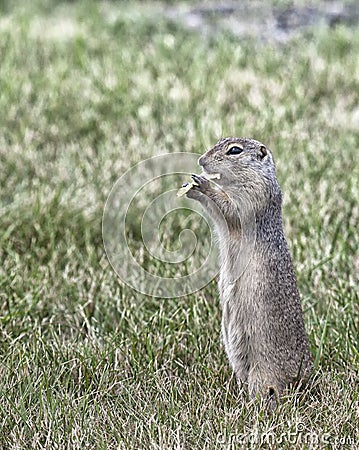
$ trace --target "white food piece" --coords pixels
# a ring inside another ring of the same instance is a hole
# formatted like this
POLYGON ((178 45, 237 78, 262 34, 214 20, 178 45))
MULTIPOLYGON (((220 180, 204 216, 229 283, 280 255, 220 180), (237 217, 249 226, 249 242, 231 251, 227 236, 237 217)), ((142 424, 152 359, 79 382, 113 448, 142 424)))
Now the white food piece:
POLYGON ((181 197, 185 195, 193 186, 197 186, 199 184, 194 181, 191 182, 190 182, 185 186, 180 188, 177 193, 177 197, 181 197))
POLYGON ((222 176, 218 173, 211 173, 203 172, 202 175, 209 180, 218 179, 222 178, 220 177, 222 176))

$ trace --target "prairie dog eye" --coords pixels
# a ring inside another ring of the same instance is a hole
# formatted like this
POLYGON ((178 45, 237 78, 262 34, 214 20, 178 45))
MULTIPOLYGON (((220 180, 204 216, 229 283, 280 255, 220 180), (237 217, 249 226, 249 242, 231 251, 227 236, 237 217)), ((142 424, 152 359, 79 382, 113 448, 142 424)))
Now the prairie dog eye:
POLYGON ((227 152, 226 154, 229 155, 237 155, 243 152, 243 148, 242 148, 238 146, 232 146, 227 152))

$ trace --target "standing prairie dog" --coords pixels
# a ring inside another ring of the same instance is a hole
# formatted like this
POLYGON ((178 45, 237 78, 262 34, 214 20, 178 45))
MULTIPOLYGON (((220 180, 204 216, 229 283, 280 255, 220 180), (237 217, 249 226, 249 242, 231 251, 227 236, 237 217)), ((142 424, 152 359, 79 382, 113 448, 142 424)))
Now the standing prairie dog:
POLYGON ((194 182, 187 185, 186 196, 200 202, 214 223, 219 242, 221 261, 219 288, 222 310, 222 334, 226 352, 239 384, 247 383, 250 397, 259 396, 273 403, 291 387, 308 378, 314 368, 303 320, 295 273, 283 231, 281 210, 282 198, 271 153, 265 145, 253 139, 232 137, 223 139, 198 159, 205 173, 192 176, 194 182), (214 183, 209 181, 214 175, 220 178, 214 183))

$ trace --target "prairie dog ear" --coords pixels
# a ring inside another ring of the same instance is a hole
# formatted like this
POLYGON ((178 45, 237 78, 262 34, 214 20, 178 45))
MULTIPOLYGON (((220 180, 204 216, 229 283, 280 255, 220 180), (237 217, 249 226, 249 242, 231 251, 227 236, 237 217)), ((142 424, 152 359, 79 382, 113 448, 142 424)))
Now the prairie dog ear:
POLYGON ((268 155, 268 151, 266 146, 262 145, 261 145, 259 150, 260 154, 260 158, 262 159, 266 156, 268 155))

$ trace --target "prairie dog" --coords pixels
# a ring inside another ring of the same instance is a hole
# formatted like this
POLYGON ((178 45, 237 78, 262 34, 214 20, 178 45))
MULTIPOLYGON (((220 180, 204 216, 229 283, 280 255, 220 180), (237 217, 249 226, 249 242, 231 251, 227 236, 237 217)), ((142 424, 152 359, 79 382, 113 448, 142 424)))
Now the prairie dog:
POLYGON ((313 369, 313 363, 304 326, 302 311, 295 273, 282 227, 282 197, 271 152, 265 145, 253 139, 228 137, 223 139, 199 158, 199 165, 203 167, 204 174, 192 176, 194 182, 186 193, 188 197, 200 202, 213 222, 218 236, 221 260, 219 290, 222 309, 222 337, 228 358, 239 384, 246 384, 251 397, 260 396, 273 404, 287 389, 308 378, 313 369), (209 181, 206 174, 219 176, 215 183, 209 181))

